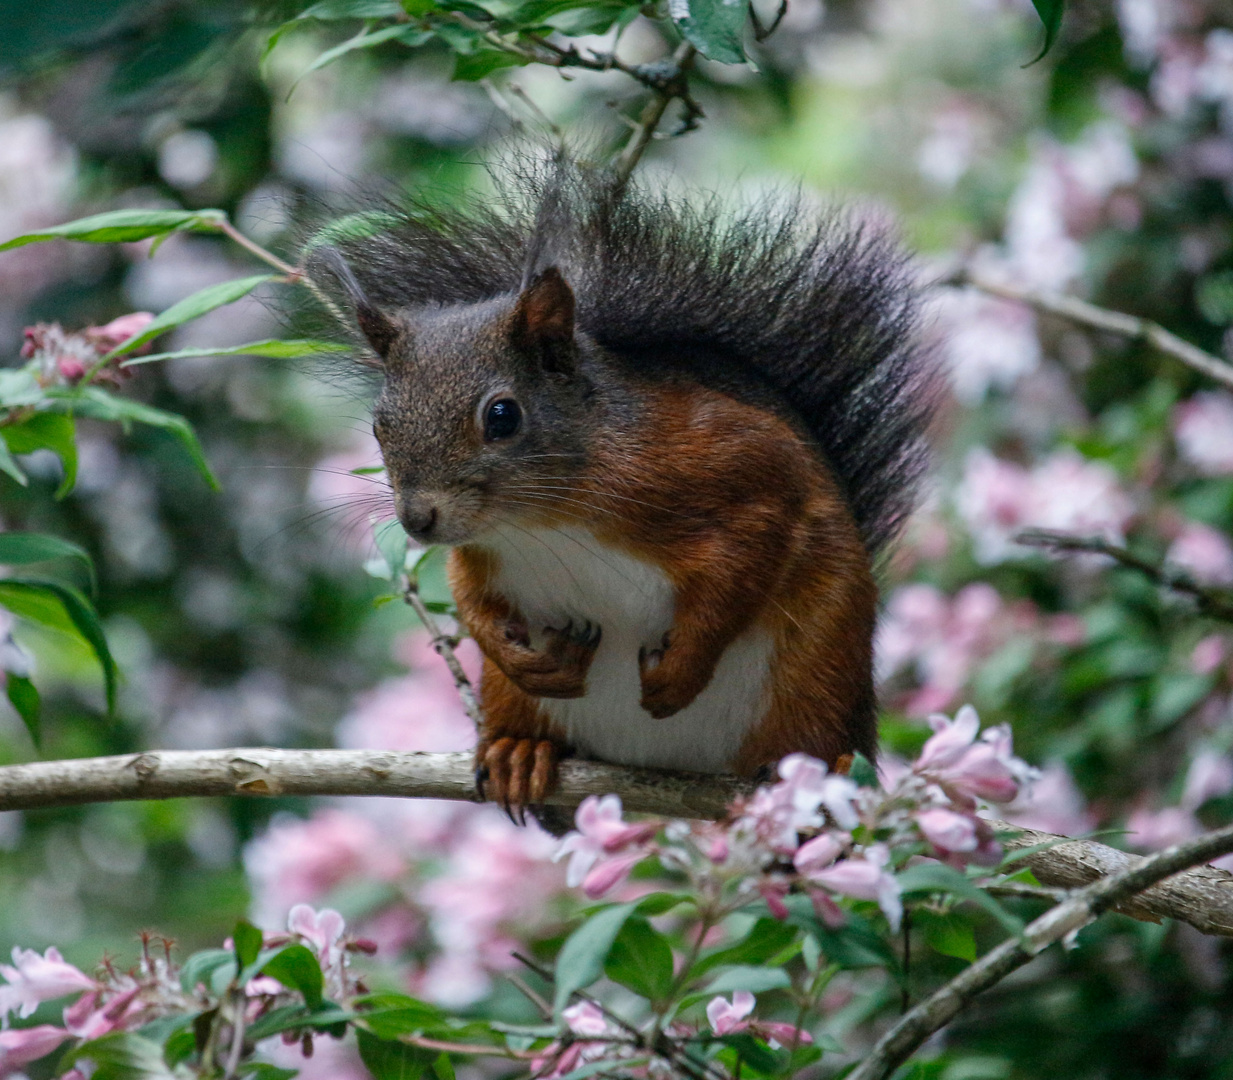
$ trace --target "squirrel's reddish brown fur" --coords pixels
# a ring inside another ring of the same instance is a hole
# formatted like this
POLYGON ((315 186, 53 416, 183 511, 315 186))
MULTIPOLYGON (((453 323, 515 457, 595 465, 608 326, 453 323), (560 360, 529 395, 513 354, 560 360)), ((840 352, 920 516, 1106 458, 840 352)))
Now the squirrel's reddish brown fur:
MULTIPOLYGON (((399 515, 413 538, 450 544, 449 576, 461 618, 485 655, 481 689, 485 723, 476 759, 483 792, 515 812, 543 801, 560 755, 575 747, 617 762, 754 773, 799 750, 843 769, 854 751, 873 758, 876 742, 871 646, 878 602, 872 562, 908 506, 928 404, 921 356, 914 343, 909 288, 891 247, 816 234, 812 246, 771 217, 761 253, 731 248, 726 268, 708 259, 694 283, 717 307, 682 315, 709 330, 681 341, 637 340, 637 325, 602 324, 599 262, 632 258, 634 227, 617 221, 636 194, 611 202, 593 186, 590 207, 577 205, 579 182, 570 172, 544 190, 528 236, 522 284, 469 299, 424 297, 428 279, 409 287, 412 302, 375 301, 362 249, 324 256, 350 296, 364 334, 382 359, 387 381, 373 413, 399 515), (724 309, 725 292, 759 272, 775 280, 778 311, 724 309), (858 342, 823 285, 845 283, 870 313, 858 342), (795 344, 813 356, 749 354, 795 344), (828 342, 837 370, 817 376, 828 342), (850 261, 846 270, 823 262, 837 253, 850 261)), ((686 242, 724 248, 714 233, 691 235, 668 205, 634 210, 686 242)), ((491 220, 471 238, 510 259, 509 241, 491 220)), ((652 294, 667 289, 646 249, 641 268, 652 294)), ((450 249, 456 257, 468 240, 461 225, 450 249)), ((679 253, 661 251, 660 274, 679 253)))

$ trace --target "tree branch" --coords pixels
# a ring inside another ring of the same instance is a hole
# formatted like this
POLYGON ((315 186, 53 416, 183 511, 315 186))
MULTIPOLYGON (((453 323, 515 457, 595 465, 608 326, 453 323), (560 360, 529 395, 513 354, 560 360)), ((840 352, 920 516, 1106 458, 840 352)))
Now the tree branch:
POLYGON ((1224 622, 1233 622, 1233 595, 1225 590, 1200 585, 1187 573, 1166 563, 1158 564, 1135 554, 1128 549, 1099 537, 1084 537, 1042 529, 1028 529, 1016 535, 1015 541, 1026 546, 1058 552, 1092 553, 1110 557, 1123 566, 1138 572, 1159 586, 1192 597, 1202 615, 1224 622))
MULTIPOLYGON (((25 810, 115 801, 217 796, 339 796, 436 798, 467 801, 475 798, 471 752, 436 754, 365 750, 292 750, 245 748, 208 751, 159 751, 109 757, 31 763, 0 768, 0 811, 25 810)), ((683 818, 722 819, 734 797, 751 791, 751 783, 731 776, 664 772, 567 759, 559 765, 559 787, 546 799, 549 804, 573 808, 587 796, 619 792, 627 811, 683 818)), ((1208 934, 1233 936, 1233 874, 1206 867, 1188 871, 1114 904, 1120 912, 1142 920, 1180 919, 1208 934)), ((1054 844, 1021 857, 1024 863, 1046 887, 1075 888, 1139 867, 1145 860, 1093 841, 1075 840, 990 821, 1010 852, 1054 844)))
POLYGON ((1022 934, 1004 941, 902 1017, 876 1044, 866 1058, 848 1075, 848 1080, 885 1080, 933 1033, 951 1021, 972 999, 1039 954, 1044 949, 1093 921, 1096 917, 1162 879, 1233 850, 1233 826, 1227 826, 1189 842, 1169 848, 1111 876, 1094 883, 1052 909, 1028 925, 1022 934))
POLYGON ((1026 304, 1039 312, 1063 318, 1091 329, 1110 333, 1147 344, 1233 390, 1233 365, 1195 346, 1152 321, 1102 308, 1072 296, 1023 288, 984 275, 967 268, 962 268, 938 283, 957 286, 967 285, 993 296, 1026 304))
POLYGON ((668 65, 644 65, 638 70, 654 73, 657 79, 649 85, 653 92, 614 164, 615 183, 618 191, 624 188, 650 142, 668 107, 674 99, 681 99, 686 111, 681 131, 693 130, 702 114, 702 110, 689 94, 687 74, 696 54, 695 48, 687 42, 681 42, 668 65))

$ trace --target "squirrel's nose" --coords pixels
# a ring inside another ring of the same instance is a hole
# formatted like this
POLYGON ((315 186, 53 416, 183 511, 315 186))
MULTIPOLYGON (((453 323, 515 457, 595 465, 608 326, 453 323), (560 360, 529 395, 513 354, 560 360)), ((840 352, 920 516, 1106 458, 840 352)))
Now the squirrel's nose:
POLYGON ((427 539, 436 525, 438 518, 438 509, 430 504, 413 505, 403 506, 400 517, 401 523, 408 534, 419 539, 427 539))

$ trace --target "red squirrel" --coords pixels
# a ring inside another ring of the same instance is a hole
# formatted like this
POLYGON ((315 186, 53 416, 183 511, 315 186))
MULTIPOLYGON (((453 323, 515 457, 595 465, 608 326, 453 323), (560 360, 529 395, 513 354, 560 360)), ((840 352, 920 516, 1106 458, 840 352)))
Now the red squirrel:
POLYGON ((904 256, 884 234, 835 213, 817 214, 795 199, 736 212, 712 198, 690 203, 630 185, 618 196, 603 176, 559 164, 520 176, 516 191, 456 210, 384 215, 382 232, 317 252, 342 287, 385 378, 373 414, 398 517, 414 542, 449 546, 449 576, 461 620, 485 656, 480 691, 484 722, 476 755, 479 791, 518 817, 545 799, 564 753, 629 765, 754 775, 795 750, 844 769, 856 751, 872 759, 877 745, 871 649, 877 610, 875 563, 911 506, 931 404, 929 362, 919 343, 917 300, 904 256))

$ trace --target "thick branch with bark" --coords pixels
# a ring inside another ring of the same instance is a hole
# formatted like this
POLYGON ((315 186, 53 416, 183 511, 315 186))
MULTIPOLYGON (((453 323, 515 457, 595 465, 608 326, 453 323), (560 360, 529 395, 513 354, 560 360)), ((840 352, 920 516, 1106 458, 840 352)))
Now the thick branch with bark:
MULTIPOLYGON (((285 750, 252 748, 209 751, 164 751, 109 757, 33 763, 0 768, 0 810, 25 810, 111 801, 210 796, 380 796, 473 800, 475 796, 472 756, 468 752, 439 754, 362 750, 285 750)), ((559 786, 546 801, 571 808, 588 796, 619 792, 626 810, 682 818, 722 818, 735 796, 750 792, 751 784, 736 777, 636 769, 579 760, 561 762, 559 786)), ((1202 866, 1114 902, 1114 908, 1140 920, 1180 919, 1206 933, 1233 937, 1233 873, 1202 866)), ((1046 887, 1076 888, 1131 870, 1146 861, 1094 841, 1071 840, 994 821, 992 827, 1009 835, 1002 841, 1011 852, 1052 844, 1024 856, 1022 861, 1046 887)))

